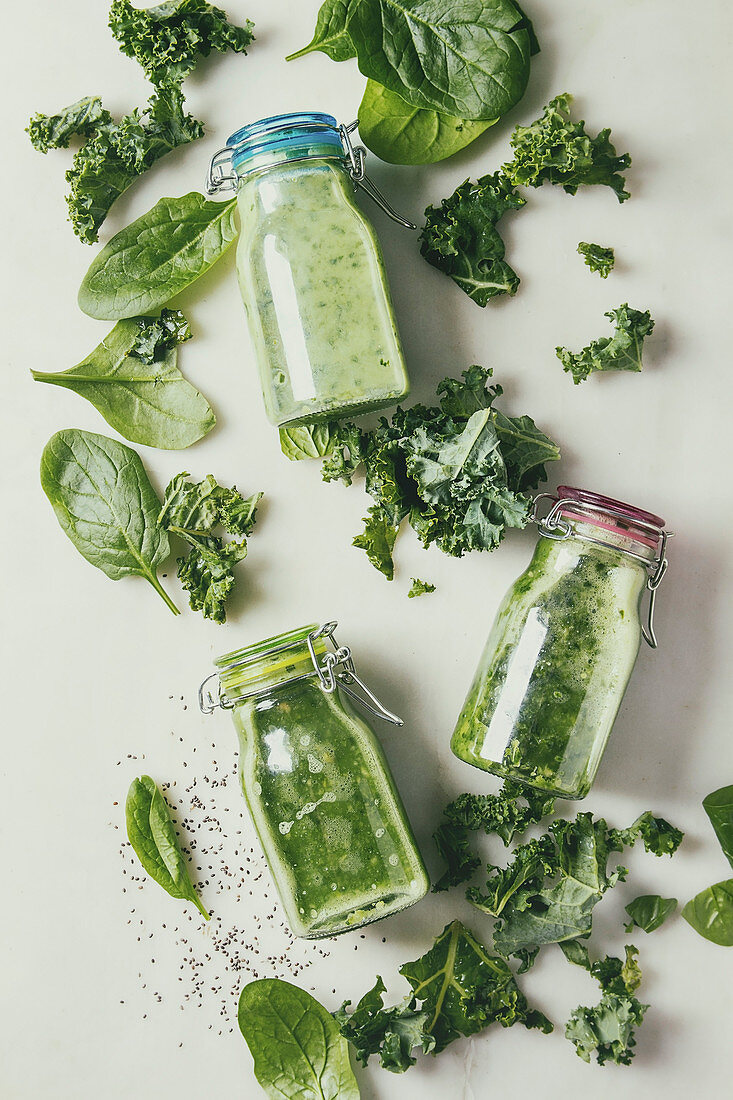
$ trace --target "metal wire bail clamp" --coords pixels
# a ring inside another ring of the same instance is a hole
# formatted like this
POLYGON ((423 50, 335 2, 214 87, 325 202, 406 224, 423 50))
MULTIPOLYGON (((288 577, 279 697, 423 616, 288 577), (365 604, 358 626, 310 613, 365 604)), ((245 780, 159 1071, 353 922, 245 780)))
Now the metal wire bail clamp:
POLYGON ((356 673, 350 648, 346 646, 339 647, 334 636, 337 623, 334 621, 326 623, 317 630, 308 635, 307 642, 310 655, 322 689, 327 693, 333 693, 337 686, 372 714, 381 719, 395 725, 400 726, 404 724, 402 719, 386 708, 356 673), (324 653, 323 662, 319 664, 314 645, 315 641, 322 637, 328 639, 335 648, 324 653), (367 698, 364 698, 353 689, 352 684, 356 684, 367 698))
POLYGON ((365 162, 367 154, 367 149, 363 145, 354 146, 351 140, 351 133, 358 128, 358 119, 347 125, 340 124, 338 130, 342 141, 350 175, 354 183, 354 189, 361 188, 390 218, 403 227, 412 230, 417 230, 417 226, 397 212, 388 202, 384 196, 366 174, 365 169, 365 162))
POLYGON ((541 536, 557 541, 563 541, 572 535, 581 540, 610 549, 629 557, 644 566, 647 574, 646 588, 649 593, 646 625, 642 620, 641 629, 644 640, 653 650, 659 647, 654 627, 654 614, 657 591, 667 571, 666 545, 673 533, 641 520, 633 520, 634 525, 654 535, 658 543, 656 557, 651 560, 628 549, 622 548, 608 541, 585 534, 574 533, 570 524, 561 518, 562 508, 569 506, 575 511, 592 516, 600 510, 615 518, 628 521, 628 515, 609 505, 602 508, 595 508, 573 498, 557 498, 549 493, 542 493, 535 496, 530 521, 536 524, 541 536), (540 518, 539 507, 541 500, 551 500, 554 504, 546 516, 540 518))

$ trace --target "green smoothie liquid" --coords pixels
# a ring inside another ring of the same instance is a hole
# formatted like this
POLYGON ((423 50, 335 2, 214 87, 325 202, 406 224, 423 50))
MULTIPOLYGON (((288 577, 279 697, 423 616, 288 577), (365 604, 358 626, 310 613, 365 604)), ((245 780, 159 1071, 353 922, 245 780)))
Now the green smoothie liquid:
POLYGON ((573 537, 561 542, 541 538, 530 566, 511 589, 500 608, 479 667, 452 738, 452 751, 460 758, 484 770, 524 782, 564 798, 582 798, 588 793, 640 647, 639 603, 646 578, 644 567, 612 549, 594 547, 573 537))
POLYGON ((238 202, 241 229, 237 258, 239 283, 257 356, 268 417, 278 425, 376 409, 398 403, 408 392, 407 375, 389 296, 381 251, 370 223, 353 203, 353 187, 345 170, 325 160, 280 164, 242 180, 238 202))

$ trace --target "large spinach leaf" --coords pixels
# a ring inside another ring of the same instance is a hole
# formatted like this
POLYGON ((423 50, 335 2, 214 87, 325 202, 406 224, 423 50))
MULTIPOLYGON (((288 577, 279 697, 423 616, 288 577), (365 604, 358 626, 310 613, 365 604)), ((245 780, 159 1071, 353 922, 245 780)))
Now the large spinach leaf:
POLYGON ((733 879, 729 879, 713 885, 700 892, 683 907, 682 916, 700 936, 722 946, 733 946, 733 879))
POLYGON ((703 806, 708 816, 725 855, 729 862, 733 867, 733 784, 712 792, 703 801, 703 806))
MULTIPOLYGON (((113 428, 132 442, 165 449, 186 448, 211 430, 217 420, 204 396, 185 379, 177 368, 177 349, 160 333, 161 319, 131 318, 118 323, 92 353, 76 366, 64 372, 50 373, 31 371, 33 379, 70 389, 90 401, 113 428)), ((187 329, 176 329, 172 339, 176 341, 187 336, 187 329)))
POLYGON ((131 574, 145 577, 175 615, 179 612, 157 578, 157 569, 170 553, 167 533, 156 523, 160 504, 138 455, 128 447, 107 437, 75 429, 66 429, 55 434, 46 445, 41 460, 41 484, 53 507, 60 525, 82 555, 114 581, 131 574))
POLYGON ((287 62, 315 51, 321 51, 337 62, 344 61, 356 56, 353 43, 346 27, 350 0, 325 0, 318 13, 316 26, 312 40, 308 45, 286 57, 287 62))
POLYGON ((126 801, 126 822, 128 838, 145 871, 174 898, 194 903, 206 920, 210 919, 194 888, 165 799, 150 776, 144 775, 132 781, 126 801))
POLYGON ((491 120, 500 117, 521 98, 527 86, 531 45, 525 19, 510 0, 448 0, 440 5, 433 0, 350 0, 346 28, 356 51, 360 72, 416 106, 436 110, 458 118, 491 120))
POLYGON ((360 1092, 349 1061, 348 1046, 332 1016, 306 991, 280 979, 263 979, 248 983, 241 992, 238 1009, 239 1027, 253 1057, 255 1077, 264 1091, 272 1100, 358 1100, 360 1092))
POLYGON ((222 256, 236 238, 237 232, 234 215, 235 199, 223 203, 208 201, 195 191, 178 198, 163 198, 150 210, 114 236, 97 256, 85 276, 79 291, 79 305, 86 314, 99 319, 117 320, 157 310, 211 268, 222 256))
POLYGON ((368 80, 358 114, 360 136, 369 149, 384 161, 397 164, 424 164, 437 162, 454 154, 472 142, 498 119, 474 121, 461 119, 430 109, 416 106, 372 80, 368 80))

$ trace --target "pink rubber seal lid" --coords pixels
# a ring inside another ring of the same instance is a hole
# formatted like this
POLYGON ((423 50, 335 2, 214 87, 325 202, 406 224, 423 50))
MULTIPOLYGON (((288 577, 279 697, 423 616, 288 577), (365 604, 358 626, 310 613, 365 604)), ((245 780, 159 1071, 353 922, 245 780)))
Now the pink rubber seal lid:
POLYGON ((664 519, 654 514, 613 498, 584 489, 560 484, 557 490, 557 499, 569 502, 561 507, 561 516, 579 522, 590 523, 603 529, 634 540, 649 547, 656 548, 665 526, 664 519), (580 505, 576 513, 573 509, 573 500, 580 505))

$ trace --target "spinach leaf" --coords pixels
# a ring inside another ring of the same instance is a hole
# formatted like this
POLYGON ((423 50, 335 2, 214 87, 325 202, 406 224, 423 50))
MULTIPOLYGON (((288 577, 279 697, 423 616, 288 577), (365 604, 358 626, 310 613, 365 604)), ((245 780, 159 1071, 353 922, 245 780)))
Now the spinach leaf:
POLYGON ((336 62, 344 61, 356 56, 354 46, 347 29, 347 18, 351 0, 325 0, 319 10, 313 38, 308 45, 286 57, 287 62, 317 50, 323 52, 336 62))
POLYGON ((394 576, 394 565, 392 554, 399 527, 391 524, 382 509, 375 505, 371 507, 363 521, 365 525, 363 533, 353 539, 352 545, 358 548, 364 549, 371 564, 381 572, 388 580, 392 580, 394 576))
POLYGON ((436 586, 433 584, 417 578, 411 578, 411 586, 408 592, 408 598, 415 598, 423 595, 432 593, 436 590, 436 586))
POLYGON ((725 855, 729 862, 733 867, 733 784, 719 789, 711 793, 703 801, 703 806, 708 816, 725 855))
POLYGON ((396 93, 385 88, 372 80, 368 80, 358 114, 360 136, 368 148, 384 161, 396 164, 422 164, 433 163, 449 157, 467 146, 499 119, 474 121, 456 118, 444 113, 411 104, 396 93))
POLYGON ((53 373, 31 372, 34 380, 65 387, 88 399, 115 430, 132 442, 165 449, 186 448, 210 431, 217 419, 203 395, 184 379, 177 367, 177 351, 172 341, 188 338, 186 319, 181 326, 173 311, 164 311, 160 318, 133 318, 119 322, 91 354, 79 364, 64 372, 53 373))
POLYGON ((593 1054, 600 1065, 610 1062, 620 1065, 629 1065, 633 1058, 636 1044, 635 1028, 640 1025, 649 1006, 641 1003, 633 995, 641 980, 641 972, 635 960, 637 949, 629 944, 626 948, 626 961, 610 956, 586 966, 601 985, 602 997, 598 1005, 591 1007, 580 1006, 574 1010, 566 1026, 565 1035, 573 1044, 579 1057, 589 1063, 593 1054))
POLYGON ((247 984, 242 990, 238 1008, 239 1027, 253 1057, 255 1077, 267 1096, 275 1100, 357 1100, 361 1094, 349 1062, 348 1046, 332 1017, 323 1006, 305 991, 287 982, 277 979, 261 979, 247 984))
POLYGON ((140 64, 149 80, 156 85, 168 82, 180 83, 194 68, 199 58, 208 56, 212 50, 245 53, 253 40, 253 23, 247 19, 243 28, 228 23, 225 12, 203 0, 167 0, 151 8, 141 9, 135 7, 127 0, 113 0, 109 14, 109 26, 123 53, 134 59, 140 64))
POLYGON ((610 139, 610 129, 601 130, 595 138, 590 138, 585 129, 585 121, 571 122, 570 117, 571 94, 564 93, 549 102, 542 117, 526 127, 516 127, 510 140, 514 153, 514 159, 504 166, 504 171, 513 185, 540 187, 545 181, 562 186, 567 193, 574 195, 580 186, 603 185, 610 186, 621 203, 631 196, 625 189, 625 179, 622 173, 632 164, 629 153, 618 155, 610 139))
POLYGON ((395 1072, 403 1072, 416 1062, 411 1053, 416 1048, 437 1054, 458 1038, 472 1035, 497 1022, 504 1028, 519 1023, 548 1033, 553 1027, 542 1013, 530 1009, 507 963, 489 952, 459 921, 452 921, 423 956, 402 966, 400 972, 410 984, 412 992, 403 1004, 390 1008, 383 1008, 382 994, 385 988, 381 978, 361 1000, 352 1014, 347 1012, 349 1000, 334 1015, 344 1035, 355 1045, 359 1060, 366 1065, 371 1054, 379 1054, 381 1066, 395 1072))
POLYGON ((579 242, 577 252, 583 256, 586 265, 592 272, 596 272, 605 280, 615 264, 615 254, 612 248, 588 242, 579 242))
POLYGON ((211 918, 200 900, 192 882, 165 799, 150 776, 144 775, 132 781, 126 803, 126 821, 128 838, 145 871, 174 898, 193 902, 207 921, 211 918))
POLYGON ((117 320, 158 309, 211 268, 221 257, 235 240, 237 232, 234 216, 235 199, 223 203, 207 201, 198 193, 192 192, 180 198, 163 198, 150 210, 114 236, 96 257, 85 276, 79 291, 79 305, 84 312, 97 319, 117 320))
POLYGON ((677 908, 677 898, 663 898, 659 895, 639 895, 626 906, 625 910, 631 919, 630 923, 625 927, 628 933, 636 926, 649 933, 659 928, 677 908))
POLYGON ((226 602, 235 584, 234 565, 247 555, 247 536, 251 534, 256 518, 256 509, 262 492, 245 499, 237 490, 220 486, 211 474, 199 483, 188 482, 189 473, 183 472, 172 479, 167 488, 163 505, 158 516, 158 523, 162 528, 184 540, 191 547, 187 557, 178 559, 178 576, 189 595, 189 605, 217 623, 226 622, 226 602), (215 532, 218 526, 236 538, 226 543, 215 532))
POLYGON ((530 40, 525 21, 511 0, 459 0, 440 6, 430 0, 351 0, 345 25, 354 47, 361 72, 412 104, 464 119, 496 119, 510 109, 523 96, 529 76, 530 40))
POLYGON ((504 294, 515 295, 520 279, 506 261, 504 243, 496 228, 497 222, 507 211, 520 209, 526 202, 501 172, 479 178, 475 183, 467 180, 450 196, 442 201, 439 208, 430 206, 425 210, 426 221, 420 236, 421 253, 428 262, 451 277, 479 306, 485 307, 492 298, 504 294))
POLYGON ((167 534, 156 522, 160 504, 138 455, 128 447, 109 438, 76 429, 66 429, 55 434, 46 445, 41 460, 41 484, 53 507, 60 525, 82 555, 114 581, 130 574, 145 577, 175 615, 179 612, 157 578, 157 569, 170 553, 167 534))
POLYGON ((683 907, 682 916, 699 935, 712 942, 722 946, 733 946, 733 878, 713 885, 700 892, 683 907))
POLYGON ((604 315, 615 323, 613 336, 596 339, 576 354, 563 347, 556 347, 556 354, 562 363, 564 371, 572 374, 574 384, 579 384, 595 371, 641 371, 644 339, 653 332, 655 323, 648 311, 642 312, 629 307, 627 302, 609 311, 604 315))

